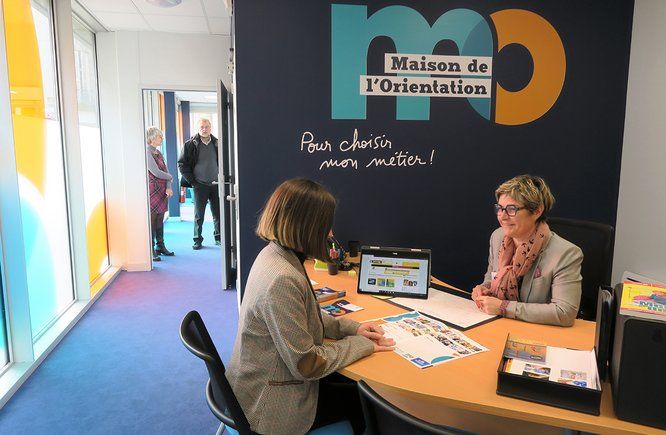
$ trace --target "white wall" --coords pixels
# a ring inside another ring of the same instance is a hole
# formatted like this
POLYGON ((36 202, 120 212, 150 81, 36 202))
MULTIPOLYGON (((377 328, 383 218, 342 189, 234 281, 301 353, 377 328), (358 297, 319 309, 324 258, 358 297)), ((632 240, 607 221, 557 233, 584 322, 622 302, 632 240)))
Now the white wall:
POLYGON ((663 24, 663 19, 666 15, 666 2, 662 0, 637 0, 635 6, 629 74, 626 117, 623 147, 613 273, 613 284, 619 281, 624 270, 628 270, 662 281, 666 281, 666 88, 663 84, 666 74, 666 28, 663 24))
POLYGON ((161 89, 217 91, 216 80, 221 79, 229 89, 230 78, 228 67, 230 55, 230 37, 215 35, 199 35, 177 34, 154 32, 138 32, 140 63, 140 81, 143 86, 161 89))
POLYGON ((142 89, 194 90, 217 91, 217 80, 222 80, 229 87, 230 79, 228 69, 230 38, 225 36, 176 34, 153 32, 120 31, 97 33, 98 66, 107 198, 107 214, 111 264, 130 270, 150 270, 149 233, 149 214, 145 165, 142 102, 142 89))

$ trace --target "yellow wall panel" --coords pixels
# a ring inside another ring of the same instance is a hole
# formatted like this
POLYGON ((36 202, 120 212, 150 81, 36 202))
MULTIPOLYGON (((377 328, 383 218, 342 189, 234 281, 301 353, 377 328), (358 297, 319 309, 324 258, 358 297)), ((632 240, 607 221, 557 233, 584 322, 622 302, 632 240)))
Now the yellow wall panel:
POLYGON ((8 66, 13 117, 16 161, 18 171, 33 183, 42 194, 44 193, 45 165, 45 144, 46 126, 43 84, 38 43, 32 13, 30 0, 2 1, 5 23, 8 66))
POLYGON ((93 282, 101 273, 103 268, 106 264, 106 258, 108 255, 108 245, 107 238, 105 205, 102 200, 94 209, 88 221, 86 230, 87 234, 88 257, 90 282, 93 282))

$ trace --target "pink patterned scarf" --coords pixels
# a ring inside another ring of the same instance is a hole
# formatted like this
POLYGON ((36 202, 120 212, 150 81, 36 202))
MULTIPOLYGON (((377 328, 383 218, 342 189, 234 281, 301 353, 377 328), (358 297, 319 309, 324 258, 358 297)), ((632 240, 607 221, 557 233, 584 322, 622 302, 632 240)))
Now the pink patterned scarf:
POLYGON ((491 287, 487 294, 495 297, 501 300, 518 300, 519 291, 518 286, 518 279, 524 276, 531 268, 534 262, 540 253, 550 233, 547 223, 542 222, 537 225, 535 233, 531 235, 526 243, 523 243, 517 248, 512 238, 507 236, 503 238, 499 252, 499 261, 497 274, 491 283, 491 287))

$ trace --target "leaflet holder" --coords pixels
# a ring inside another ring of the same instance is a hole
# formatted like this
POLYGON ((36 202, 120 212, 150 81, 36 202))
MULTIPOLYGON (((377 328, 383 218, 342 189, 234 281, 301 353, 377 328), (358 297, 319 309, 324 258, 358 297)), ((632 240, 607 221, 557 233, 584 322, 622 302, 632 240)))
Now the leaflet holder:
POLYGON ((498 369, 497 394, 580 412, 595 415, 600 415, 600 406, 603 386, 600 383, 600 389, 596 389, 556 382, 545 379, 534 378, 506 372, 504 371, 508 358, 502 355, 498 369))
POLYGON ((615 299, 613 296, 614 291, 612 287, 604 286, 600 286, 598 293, 598 297, 596 313, 596 321, 595 346, 599 377, 601 381, 605 382, 609 380, 609 363, 612 353, 612 342, 615 319, 615 299))

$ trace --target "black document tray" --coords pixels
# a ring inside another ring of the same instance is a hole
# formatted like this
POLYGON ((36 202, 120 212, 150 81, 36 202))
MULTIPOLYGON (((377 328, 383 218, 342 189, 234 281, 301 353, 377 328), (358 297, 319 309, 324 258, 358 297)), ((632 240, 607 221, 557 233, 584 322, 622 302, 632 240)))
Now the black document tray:
POLYGON ((602 390, 593 389, 519 375, 503 371, 508 358, 502 356, 498 369, 497 394, 580 412, 600 416, 600 405, 602 394, 602 390))

